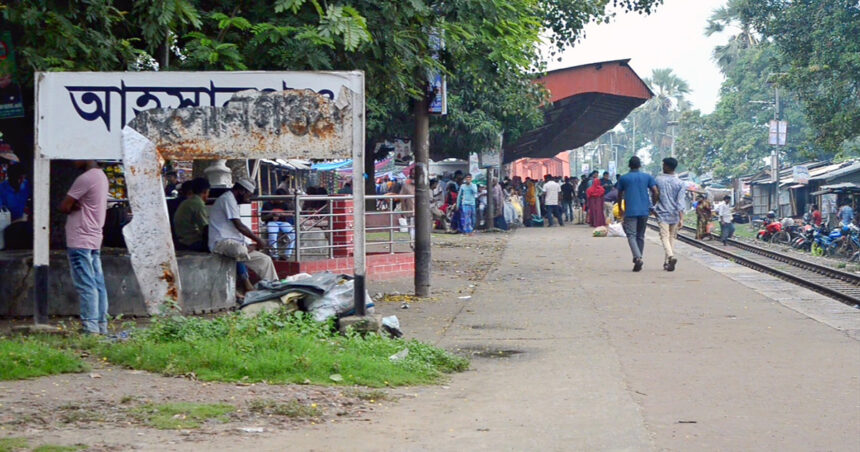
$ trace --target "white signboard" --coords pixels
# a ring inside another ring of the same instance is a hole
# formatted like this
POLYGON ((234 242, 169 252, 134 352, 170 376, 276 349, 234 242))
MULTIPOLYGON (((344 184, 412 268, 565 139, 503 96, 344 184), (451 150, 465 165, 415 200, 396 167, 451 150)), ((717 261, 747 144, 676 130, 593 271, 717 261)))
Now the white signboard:
POLYGON ((610 160, 608 163, 608 172, 610 173, 610 177, 614 179, 617 173, 617 169, 615 160, 610 160))
POLYGON ((793 167, 793 182, 800 184, 808 184, 810 176, 810 174, 807 166, 803 165, 798 165, 793 167))
POLYGON ((479 157, 477 153, 469 153, 469 173, 474 177, 482 173, 479 163, 479 157))
POLYGON ((363 94, 363 83, 349 72, 90 72, 36 73, 37 116, 36 121, 37 156, 50 159, 85 159, 112 160, 121 158, 121 129, 141 111, 154 108, 176 108, 194 106, 223 106, 237 92, 250 89, 270 91, 293 89, 311 89, 336 101, 342 86, 363 94))
POLYGON ((785 146, 787 141, 787 121, 783 121, 771 120, 769 123, 769 145, 785 146))

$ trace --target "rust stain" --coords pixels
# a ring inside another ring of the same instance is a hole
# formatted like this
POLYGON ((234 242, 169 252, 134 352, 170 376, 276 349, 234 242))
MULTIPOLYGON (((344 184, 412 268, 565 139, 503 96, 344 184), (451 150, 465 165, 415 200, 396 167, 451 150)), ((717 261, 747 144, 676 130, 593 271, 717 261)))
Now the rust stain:
POLYGON ((168 287, 166 295, 174 300, 178 300, 178 291, 175 282, 175 277, 174 273, 170 270, 171 265, 167 262, 163 262, 161 265, 163 273, 161 279, 168 283, 168 287))

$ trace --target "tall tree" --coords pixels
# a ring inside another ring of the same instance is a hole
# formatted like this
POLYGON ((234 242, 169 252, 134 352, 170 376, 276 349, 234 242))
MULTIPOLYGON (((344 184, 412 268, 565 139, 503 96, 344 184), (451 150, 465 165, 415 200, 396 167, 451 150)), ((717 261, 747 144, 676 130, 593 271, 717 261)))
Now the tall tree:
POLYGON ((776 57, 785 71, 776 81, 786 88, 796 93, 805 110, 807 119, 815 131, 817 144, 825 151, 845 156, 860 154, 857 139, 860 133, 860 38, 860 8, 856 0, 741 0, 742 15, 759 32, 777 47, 776 57))
POLYGON ((633 113, 639 132, 646 136, 651 147, 651 156, 653 161, 657 161, 671 154, 676 132, 676 125, 681 113, 689 109, 689 104, 685 97, 690 91, 688 83, 668 68, 653 70, 651 76, 644 80, 650 86, 655 95, 633 113))

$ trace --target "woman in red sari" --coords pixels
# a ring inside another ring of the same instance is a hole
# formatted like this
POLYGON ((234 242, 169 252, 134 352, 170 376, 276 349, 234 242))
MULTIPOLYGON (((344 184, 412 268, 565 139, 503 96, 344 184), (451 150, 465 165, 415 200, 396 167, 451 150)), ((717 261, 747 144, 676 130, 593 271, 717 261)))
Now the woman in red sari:
POLYGON ((596 176, 592 181, 591 186, 586 190, 587 202, 587 221, 589 225, 593 227, 606 226, 606 222, 604 214, 604 197, 605 191, 599 179, 596 176))

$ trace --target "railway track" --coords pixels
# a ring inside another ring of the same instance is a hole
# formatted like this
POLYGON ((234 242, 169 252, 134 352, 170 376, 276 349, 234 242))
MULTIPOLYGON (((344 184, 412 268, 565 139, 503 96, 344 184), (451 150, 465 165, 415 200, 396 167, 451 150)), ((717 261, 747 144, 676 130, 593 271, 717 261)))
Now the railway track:
MULTIPOLYGON (((686 225, 678 235, 678 240, 761 272, 767 273, 823 294, 854 307, 860 306, 860 276, 829 267, 813 263, 799 258, 732 239, 728 240, 728 245, 724 246, 715 237, 714 241, 706 242, 695 239, 695 229, 686 225)), ((657 229, 656 223, 649 222, 649 227, 657 229)))

